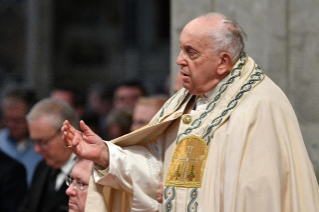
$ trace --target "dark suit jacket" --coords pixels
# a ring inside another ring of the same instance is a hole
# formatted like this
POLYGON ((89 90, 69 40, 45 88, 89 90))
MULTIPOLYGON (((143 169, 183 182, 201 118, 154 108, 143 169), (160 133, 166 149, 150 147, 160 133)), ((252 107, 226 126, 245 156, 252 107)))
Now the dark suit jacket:
POLYGON ((67 184, 63 183, 59 190, 54 193, 52 197, 41 211, 39 207, 45 201, 42 197, 44 196, 45 190, 46 185, 49 178, 49 174, 52 168, 46 165, 44 160, 39 163, 37 167, 33 177, 31 187, 22 204, 20 208, 19 212, 68 212, 68 202, 69 198, 66 194, 67 184))
POLYGON ((23 165, 18 162, 10 157, 0 150, 0 212, 18 212, 18 207, 20 203, 23 199, 27 191, 26 171, 23 165))

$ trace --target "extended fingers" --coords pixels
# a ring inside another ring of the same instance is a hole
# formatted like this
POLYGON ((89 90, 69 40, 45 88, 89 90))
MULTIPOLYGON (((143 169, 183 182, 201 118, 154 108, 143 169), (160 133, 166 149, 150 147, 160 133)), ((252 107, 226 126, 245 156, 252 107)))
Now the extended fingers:
POLYGON ((78 131, 77 130, 73 137, 72 141, 72 145, 75 146, 77 146, 82 140, 83 142, 83 139, 82 132, 78 131))
POLYGON ((63 131, 63 135, 62 137, 65 144, 67 146, 71 145, 74 138, 74 134, 72 133, 67 132, 69 131, 63 131))
POLYGON ((85 135, 96 134, 90 129, 89 125, 88 127, 82 119, 80 122, 80 127, 82 131, 83 131, 85 135))
POLYGON ((72 133, 75 134, 78 130, 73 127, 67 120, 66 122, 68 123, 64 126, 67 126, 67 130, 72 133))
POLYGON ((63 123, 63 125, 61 129, 63 133, 63 141, 66 146, 68 146, 72 145, 74 137, 74 135, 77 130, 75 130, 72 126, 72 124, 71 126, 67 120, 63 123))

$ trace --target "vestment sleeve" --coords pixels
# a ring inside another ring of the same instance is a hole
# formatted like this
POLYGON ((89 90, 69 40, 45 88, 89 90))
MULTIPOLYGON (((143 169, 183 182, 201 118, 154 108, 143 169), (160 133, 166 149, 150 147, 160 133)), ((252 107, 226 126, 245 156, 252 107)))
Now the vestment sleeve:
POLYGON ((156 200, 156 191, 158 188, 160 172, 160 164, 157 158, 145 147, 139 145, 122 148, 110 142, 106 142, 109 148, 110 156, 110 164, 108 168, 102 171, 94 167, 94 176, 96 183, 122 191, 126 192, 132 199, 132 211, 158 211, 158 204, 156 200))

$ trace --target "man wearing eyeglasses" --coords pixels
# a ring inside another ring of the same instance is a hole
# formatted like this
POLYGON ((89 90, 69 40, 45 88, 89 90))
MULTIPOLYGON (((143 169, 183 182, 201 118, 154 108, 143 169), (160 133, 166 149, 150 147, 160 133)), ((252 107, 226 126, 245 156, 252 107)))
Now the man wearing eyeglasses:
POLYGON ((35 151, 43 156, 44 160, 38 165, 33 178, 30 190, 20 208, 20 212, 64 212, 68 211, 68 197, 65 192, 67 188, 67 186, 64 182, 66 176, 69 175, 74 165, 74 155, 70 150, 65 148, 62 139, 61 127, 65 118, 70 118, 75 125, 79 121, 78 117, 74 109, 68 104, 61 100, 47 98, 37 103, 30 111, 27 115, 27 119, 30 136, 35 143, 35 151))
POLYGON ((79 158, 77 162, 72 171, 71 175, 66 177, 66 184, 69 186, 65 193, 69 196, 69 212, 84 212, 88 189, 88 186, 90 178, 93 162, 85 159, 79 158))

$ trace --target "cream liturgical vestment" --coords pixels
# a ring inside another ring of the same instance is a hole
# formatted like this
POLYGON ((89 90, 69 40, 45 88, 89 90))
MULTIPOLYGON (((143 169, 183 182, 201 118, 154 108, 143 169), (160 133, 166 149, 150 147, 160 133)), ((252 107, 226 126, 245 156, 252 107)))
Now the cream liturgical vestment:
POLYGON ((184 88, 168 100, 148 126, 107 143, 110 151, 110 167, 105 170, 99 170, 96 166, 91 178, 86 207, 86 212, 107 211, 127 211, 204 212, 319 212, 319 195, 317 181, 303 141, 295 114, 288 100, 284 94, 259 68, 249 56, 243 55, 237 62, 229 75, 212 91, 202 96, 193 96, 184 88), (163 204, 156 204, 156 191, 159 181, 164 181, 163 204))

